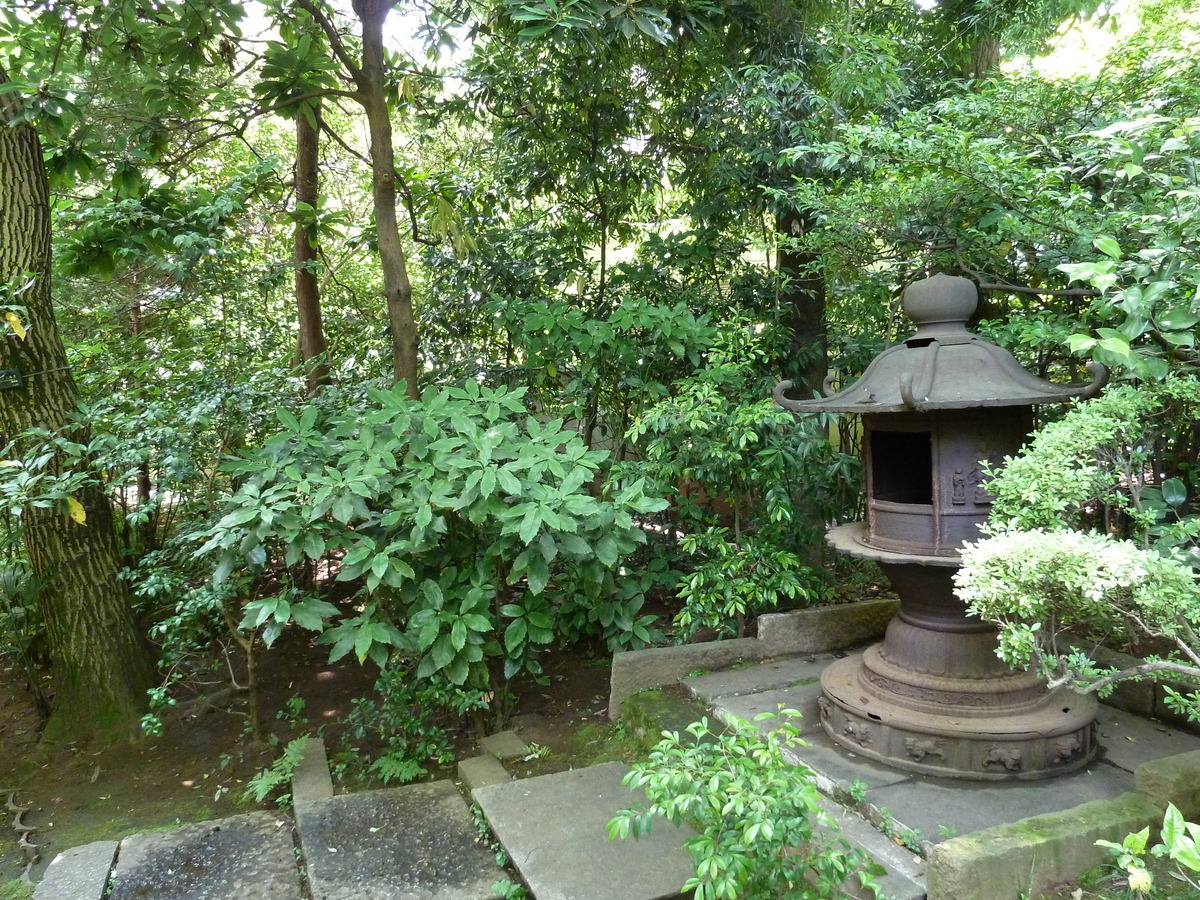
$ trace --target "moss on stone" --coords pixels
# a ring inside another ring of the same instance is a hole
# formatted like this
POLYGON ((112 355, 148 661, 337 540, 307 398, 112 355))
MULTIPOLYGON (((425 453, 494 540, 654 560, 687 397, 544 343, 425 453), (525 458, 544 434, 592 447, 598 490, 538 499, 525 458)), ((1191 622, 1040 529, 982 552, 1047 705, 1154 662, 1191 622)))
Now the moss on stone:
POLYGON ((621 718, 638 737, 651 745, 656 744, 663 731, 684 733, 689 725, 708 715, 708 708, 700 702, 663 689, 649 689, 630 696, 622 703, 621 718))

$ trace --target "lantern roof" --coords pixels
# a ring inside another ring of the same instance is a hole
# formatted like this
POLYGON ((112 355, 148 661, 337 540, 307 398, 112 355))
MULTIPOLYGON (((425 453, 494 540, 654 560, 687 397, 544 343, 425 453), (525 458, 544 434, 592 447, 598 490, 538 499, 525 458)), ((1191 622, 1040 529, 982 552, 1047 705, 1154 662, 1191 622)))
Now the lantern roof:
POLYGON ((1033 405, 1088 398, 1097 395, 1108 379, 1107 368, 1091 361, 1087 366, 1094 379, 1090 383, 1059 385, 1042 379, 1024 370, 1010 352, 973 334, 965 326, 977 307, 977 287, 967 278, 938 274, 910 285, 903 294, 903 310, 918 328, 911 337, 879 354, 855 383, 833 395, 828 392, 829 378, 821 398, 794 401, 785 396, 793 382, 781 381, 774 390, 775 402, 794 412, 812 413, 821 412, 884 413, 1033 405))

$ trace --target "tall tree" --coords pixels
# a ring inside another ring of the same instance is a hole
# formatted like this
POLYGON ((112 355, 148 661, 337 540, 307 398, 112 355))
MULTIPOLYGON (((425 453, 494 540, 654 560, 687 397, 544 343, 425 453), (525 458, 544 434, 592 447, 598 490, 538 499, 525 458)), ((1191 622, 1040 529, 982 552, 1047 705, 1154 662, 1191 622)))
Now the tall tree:
MULTIPOLYGON (((118 576, 123 564, 115 535, 112 508, 101 481, 78 452, 89 443, 88 427, 76 421, 79 397, 56 325, 51 300, 51 242, 49 189, 38 135, 25 120, 20 90, 0 91, 0 290, 11 332, 6 337, 8 359, 20 383, 0 392, 0 430, 12 443, 9 453, 19 458, 25 448, 24 434, 32 428, 51 432, 56 450, 50 458, 33 462, 51 481, 72 471, 84 477, 71 479, 69 496, 33 499, 22 510, 23 538, 32 571, 43 587, 38 594, 56 676, 54 709, 45 733, 48 739, 115 738, 134 735, 151 681, 150 657, 131 614, 127 586, 118 576)), ((0 86, 9 86, 8 72, 0 65, 0 86)))
MULTIPOLYGON (((320 287, 317 275, 318 247, 315 223, 306 221, 305 216, 297 215, 294 238, 295 295, 299 328, 299 354, 309 392, 314 392, 329 379, 329 367, 325 359, 326 346, 320 306, 320 287)), ((319 124, 321 109, 319 102, 314 102, 310 109, 297 114, 295 123, 296 149, 294 177, 297 210, 314 216, 320 205, 319 186, 319 124)))
POLYGON ((405 381, 409 395, 415 399, 419 394, 418 334, 413 309, 413 291, 397 211, 398 189, 391 112, 388 100, 390 75, 384 47, 383 24, 398 0, 354 0, 352 5, 361 27, 361 52, 357 60, 329 12, 313 0, 297 0, 297 5, 311 16, 325 34, 332 52, 355 88, 352 92, 337 92, 352 99, 362 107, 368 122, 373 204, 377 242, 383 276, 383 290, 392 340, 395 381, 405 381))

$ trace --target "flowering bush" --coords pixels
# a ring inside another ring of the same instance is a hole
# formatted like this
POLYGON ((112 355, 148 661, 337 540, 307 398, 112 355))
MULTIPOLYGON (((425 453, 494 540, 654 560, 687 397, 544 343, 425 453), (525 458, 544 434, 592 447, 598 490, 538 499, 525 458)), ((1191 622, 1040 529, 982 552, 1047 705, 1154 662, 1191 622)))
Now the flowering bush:
POLYGON ((1030 530, 1002 531, 962 549, 963 566, 955 576, 956 591, 971 613, 1001 626, 999 654, 1011 667, 1036 666, 1054 685, 1069 684, 1077 690, 1108 692, 1117 680, 1160 672, 1200 678, 1200 646, 1195 633, 1200 624, 1200 591, 1193 570, 1181 561, 1129 542, 1091 532, 1030 530), (1102 638, 1140 632, 1171 641, 1186 661, 1155 657, 1130 670, 1104 671, 1094 666, 1085 654, 1070 649, 1059 632, 1068 628, 1102 638))
MULTIPOLYGON (((1153 386, 1113 388, 1101 398, 1072 408, 1061 420, 1042 429, 1017 458, 1009 458, 988 484, 995 501, 983 539, 962 549, 963 566, 956 576, 956 591, 971 613, 1000 626, 999 655, 1013 667, 1035 666, 1054 686, 1066 684, 1082 692, 1108 693, 1119 679, 1166 676, 1200 684, 1200 586, 1195 575, 1200 566, 1200 520, 1192 500, 1197 437, 1200 379, 1173 378, 1153 386), (1102 669, 1070 645, 1063 629, 1076 638, 1125 643, 1132 635, 1155 639, 1170 651, 1123 670, 1102 669)), ((1168 702, 1179 712, 1200 721, 1200 698, 1166 688, 1168 702)))

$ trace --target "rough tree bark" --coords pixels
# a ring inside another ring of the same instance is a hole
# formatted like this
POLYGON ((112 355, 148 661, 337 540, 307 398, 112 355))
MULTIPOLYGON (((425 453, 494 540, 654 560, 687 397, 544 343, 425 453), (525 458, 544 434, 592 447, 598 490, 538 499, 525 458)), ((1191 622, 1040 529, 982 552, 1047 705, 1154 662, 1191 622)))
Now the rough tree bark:
MULTIPOLYGON (((304 224, 297 222, 294 239, 295 292, 299 329, 299 351, 309 393, 315 393, 321 385, 329 382, 329 368, 324 358, 326 347, 321 314, 319 282, 316 273, 318 254, 315 238, 304 224)), ((319 125, 320 107, 314 104, 312 122, 302 110, 296 117, 295 193, 297 202, 315 208, 319 200, 319 125)))
MULTIPOLYGON (((27 506, 22 512, 23 539, 31 567, 45 587, 38 593, 54 670, 55 704, 43 738, 50 740, 112 740, 136 735, 152 674, 149 653, 132 617, 127 587, 117 576, 122 566, 110 501, 96 480, 72 497, 83 507, 73 519, 65 502, 45 507, 27 506)), ((31 427, 42 427, 80 444, 88 441, 86 428, 70 422, 79 400, 53 314, 50 291, 51 241, 49 192, 38 135, 29 125, 9 125, 22 106, 19 93, 0 93, 0 285, 11 291, 29 285, 7 304, 26 308, 20 315, 26 335, 5 335, 5 368, 18 367, 25 377, 22 388, 0 390, 0 433, 10 440, 31 427)), ((52 459, 51 470, 62 471, 64 460, 52 459)), ((0 66, 0 84, 9 83, 6 71, 0 66)))

